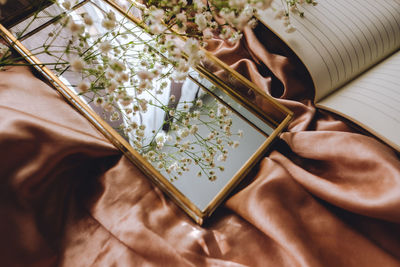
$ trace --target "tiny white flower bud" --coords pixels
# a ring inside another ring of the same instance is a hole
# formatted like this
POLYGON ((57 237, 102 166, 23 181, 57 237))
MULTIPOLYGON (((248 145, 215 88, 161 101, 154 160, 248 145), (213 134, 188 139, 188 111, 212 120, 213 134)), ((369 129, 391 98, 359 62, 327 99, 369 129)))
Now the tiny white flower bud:
POLYGON ((85 81, 81 81, 78 86, 79 89, 83 92, 85 92, 89 90, 90 88, 90 83, 89 83, 85 81))
POLYGON ((85 67, 85 63, 83 59, 79 57, 76 57, 72 59, 70 63, 71 65, 72 70, 77 72, 81 72, 84 68, 85 67))

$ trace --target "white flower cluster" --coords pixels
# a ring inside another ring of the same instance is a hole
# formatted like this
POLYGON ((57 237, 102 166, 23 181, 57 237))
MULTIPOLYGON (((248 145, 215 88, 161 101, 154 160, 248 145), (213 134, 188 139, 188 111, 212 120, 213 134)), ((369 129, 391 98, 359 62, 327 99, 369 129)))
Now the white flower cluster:
MULTIPOLYGON (((159 169, 171 175, 171 180, 173 181, 195 166, 200 169, 198 176, 206 176, 211 181, 217 180, 216 170, 220 171, 224 171, 225 167, 216 163, 226 161, 228 154, 227 145, 237 149, 240 141, 231 139, 232 135, 239 137, 243 137, 243 131, 240 131, 236 134, 232 134, 231 129, 232 124, 231 111, 225 106, 221 104, 215 105, 216 103, 205 105, 201 99, 197 99, 190 103, 183 103, 183 110, 170 110, 171 119, 165 123, 170 124, 170 131, 167 133, 161 130, 154 136, 150 144, 145 147, 140 146, 141 151, 148 151, 143 153, 145 158, 152 163, 159 169), (209 133, 204 135, 204 129, 209 133)), ((143 139, 138 138, 136 144, 143 139)), ((136 136, 141 135, 136 131, 136 136)))
POLYGON ((283 22, 284 26, 286 26, 286 32, 290 33, 295 31, 297 29, 291 24, 290 19, 290 15, 293 14, 297 14, 301 17, 305 16, 304 15, 304 12, 300 10, 301 5, 306 4, 317 5, 318 3, 317 1, 313 0, 286 0, 286 7, 283 7, 283 9, 275 9, 277 10, 275 14, 275 19, 281 19, 283 22))
POLYGON ((218 1, 208 1, 206 6, 202 0, 194 0, 189 4, 184 0, 175 0, 171 1, 161 0, 154 0, 145 13, 145 20, 149 27, 151 32, 155 34, 160 34, 172 28, 181 35, 189 37, 194 36, 202 40, 210 39, 219 34, 220 37, 232 43, 238 42, 242 36, 241 32, 245 26, 255 27, 257 22, 254 16, 257 9, 265 9, 270 7, 272 0, 240 0, 218 1))
POLYGON ((174 79, 178 81, 182 81, 186 79, 191 65, 194 66, 199 63, 204 57, 204 52, 201 48, 202 45, 200 41, 194 38, 188 38, 185 42, 178 37, 172 35, 165 38, 159 40, 160 50, 166 54, 168 58, 175 66, 174 79))
MULTIPOLYGON (((232 134, 231 129, 232 122, 230 109, 222 105, 215 106, 205 105, 201 99, 178 103, 179 109, 160 101, 157 96, 164 96, 169 89, 170 79, 176 81, 186 79, 192 64, 196 64, 204 57, 200 41, 194 38, 188 38, 184 43, 180 38, 173 35, 159 34, 145 40, 127 38, 123 37, 132 34, 139 35, 142 29, 131 25, 122 25, 116 14, 107 11, 96 25, 103 28, 90 31, 95 20, 83 13, 78 17, 71 15, 64 19, 61 25, 71 33, 73 45, 69 47, 69 65, 72 71, 79 73, 84 78, 76 85, 82 95, 94 94, 93 103, 107 112, 108 120, 122 122, 119 129, 128 137, 133 147, 158 169, 170 175, 172 181, 196 166, 204 176, 213 181, 217 178, 216 171, 223 171, 224 167, 216 163, 226 161, 228 154, 226 147, 236 148, 240 142, 231 140, 233 136, 240 136, 240 133, 232 134), (155 109, 159 109, 168 114, 169 118, 159 128, 151 129, 142 119, 151 109, 153 114, 155 109), (208 133, 204 136, 198 132, 205 127, 208 133), (130 28, 126 30, 114 30, 130 28)), ((159 22, 165 14, 158 9, 151 9, 148 24, 154 27, 165 27, 159 22)), ((168 97, 170 102, 176 102, 176 97, 172 95, 168 97)), ((63 7, 71 9, 73 4, 64 3, 63 7)))
MULTIPOLYGON (((95 17, 74 9, 77 0, 60 0, 59 5, 65 12, 65 16, 52 29, 44 43, 34 51, 37 56, 41 53, 46 54, 46 62, 53 57, 54 65, 49 61, 52 70, 60 75, 72 70, 76 82, 73 86, 89 102, 101 107, 108 120, 121 124, 118 130, 127 136, 136 150, 160 170, 171 175, 174 180, 195 165, 200 168, 199 176, 205 175, 211 182, 217 178, 217 171, 224 171, 222 164, 228 157, 228 149, 239 147, 239 141, 233 139, 243 136, 243 131, 232 133, 232 115, 230 109, 221 104, 206 104, 199 97, 190 102, 180 101, 177 108, 159 100, 167 98, 170 102, 176 103, 177 99, 174 95, 169 96, 171 81, 182 81, 186 79, 192 65, 198 64, 204 57, 205 40, 218 36, 232 43, 238 42, 242 36, 241 31, 246 26, 255 27, 254 13, 257 8, 269 8, 272 0, 244 0, 208 1, 206 6, 202 0, 194 0, 189 3, 185 0, 153 0, 151 7, 139 3, 133 4, 143 11, 143 19, 151 35, 144 36, 143 29, 121 15, 109 10, 98 12, 95 17), (150 128, 142 118, 150 111, 156 112, 160 111, 168 117, 159 128, 150 128), (67 35, 59 33, 67 30, 67 35), (64 41, 65 47, 60 46, 64 41), (185 41, 180 37, 185 36, 185 41)), ((299 12, 298 6, 304 1, 298 0, 286 0, 289 10, 279 15, 286 20, 288 12, 299 12)), ((0 65, 10 52, 8 48, 0 43, 0 65)), ((303 0, 307 3, 316 4, 314 0, 303 0)), ((0 0, 0 4, 4 4, 6 0, 0 0)))

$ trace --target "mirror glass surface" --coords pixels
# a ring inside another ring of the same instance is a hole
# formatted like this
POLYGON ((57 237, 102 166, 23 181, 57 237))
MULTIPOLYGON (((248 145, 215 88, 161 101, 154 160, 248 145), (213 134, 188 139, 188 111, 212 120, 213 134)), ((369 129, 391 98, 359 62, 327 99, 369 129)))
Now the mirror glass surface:
MULTIPOLYGON (((187 69, 189 76, 183 80, 176 69, 176 64, 172 64, 162 50, 158 48, 156 39, 104 1, 80 1, 77 6, 68 12, 62 6, 51 5, 36 15, 35 19, 29 18, 10 29, 35 56, 59 77, 62 82, 72 90, 89 106, 125 138, 134 149, 200 210, 204 211, 240 171, 251 163, 250 159, 266 142, 275 129, 275 125, 266 122, 259 114, 247 108, 236 98, 191 67, 187 69), (104 23, 114 15, 116 23, 111 31, 104 23), (93 24, 85 24, 85 19, 90 14, 93 24), (78 25, 86 25, 76 30, 72 22, 78 25), (80 31, 78 35, 74 35, 75 30, 80 31), (68 16, 61 15, 67 12, 68 16)), ((209 70, 218 77, 229 77, 224 69, 209 70)), ((281 111, 276 121, 285 118, 281 111)), ((232 81, 231 86, 238 86, 239 81, 232 81)), ((243 91, 244 85, 240 84, 238 88, 243 91)))

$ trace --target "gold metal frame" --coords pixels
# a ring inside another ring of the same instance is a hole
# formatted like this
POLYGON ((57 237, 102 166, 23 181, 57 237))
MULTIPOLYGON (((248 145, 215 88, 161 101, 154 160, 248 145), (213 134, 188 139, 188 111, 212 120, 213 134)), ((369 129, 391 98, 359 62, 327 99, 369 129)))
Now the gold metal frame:
MULTIPOLYGON (((285 114, 284 119, 280 122, 276 122, 261 110, 240 95, 227 85, 218 77, 211 73, 202 66, 197 66, 196 69, 199 73, 225 92, 263 119, 274 126, 275 130, 251 157, 247 161, 215 197, 205 209, 201 210, 176 188, 156 169, 147 161, 119 134, 87 105, 53 73, 25 48, 4 26, 0 24, 0 33, 4 39, 45 77, 57 91, 80 112, 112 143, 119 149, 147 176, 167 194, 192 218, 200 225, 203 223, 205 218, 209 217, 216 208, 245 176, 264 154, 268 148, 281 132, 285 129, 292 118, 293 113, 264 92, 259 89, 255 84, 251 82, 210 53, 205 51, 207 57, 220 67, 229 72, 237 79, 250 88, 267 99, 275 108, 281 111, 285 114)), ((112 6, 131 20, 138 25, 143 25, 138 19, 127 13, 113 0, 102 0, 112 6)))

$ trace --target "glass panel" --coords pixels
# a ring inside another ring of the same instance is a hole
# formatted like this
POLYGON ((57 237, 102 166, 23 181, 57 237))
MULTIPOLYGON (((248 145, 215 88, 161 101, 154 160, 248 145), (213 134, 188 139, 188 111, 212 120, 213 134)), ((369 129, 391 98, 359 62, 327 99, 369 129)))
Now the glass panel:
MULTIPOLYGON (((163 187, 177 189, 183 197, 179 196, 174 198, 197 214, 214 209, 213 205, 220 201, 238 181, 246 171, 265 150, 272 134, 285 117, 281 109, 273 124, 240 98, 228 92, 225 85, 211 77, 229 77, 229 73, 222 69, 206 71, 189 68, 189 78, 181 80, 175 66, 158 50, 154 38, 139 26, 115 10, 105 1, 96 0, 91 2, 83 1, 70 12, 68 21, 60 6, 51 6, 40 13, 59 18, 57 21, 46 19, 39 22, 29 23, 30 19, 10 29, 25 36, 21 41, 43 64, 57 75, 61 81, 125 138, 132 147, 148 162, 154 167, 148 172, 163 175, 167 180, 162 180, 163 187), (116 16, 115 30, 108 30, 105 22, 109 16, 116 16), (88 14, 93 20, 93 24, 80 27, 88 14), (24 34, 33 30, 34 34, 24 34), (79 35, 74 35, 74 31, 79 31, 79 35), (85 58, 84 63, 78 58, 85 58)), ((275 108, 274 104, 266 101, 267 105, 275 108)), ((245 85, 241 83, 239 89, 243 91, 245 85)), ((237 86, 237 80, 229 83, 237 86)))
POLYGON ((208 76, 216 76, 225 85, 230 88, 235 88, 234 92, 228 92, 228 95, 232 95, 232 93, 242 100, 242 105, 246 106, 248 112, 253 113, 250 116, 246 115, 253 123, 261 127, 266 123, 273 128, 277 127, 286 117, 290 112, 276 102, 271 100, 270 96, 263 92, 252 83, 234 71, 227 71, 228 66, 227 66, 221 61, 210 55, 211 58, 207 58, 202 62, 203 70, 208 76))

